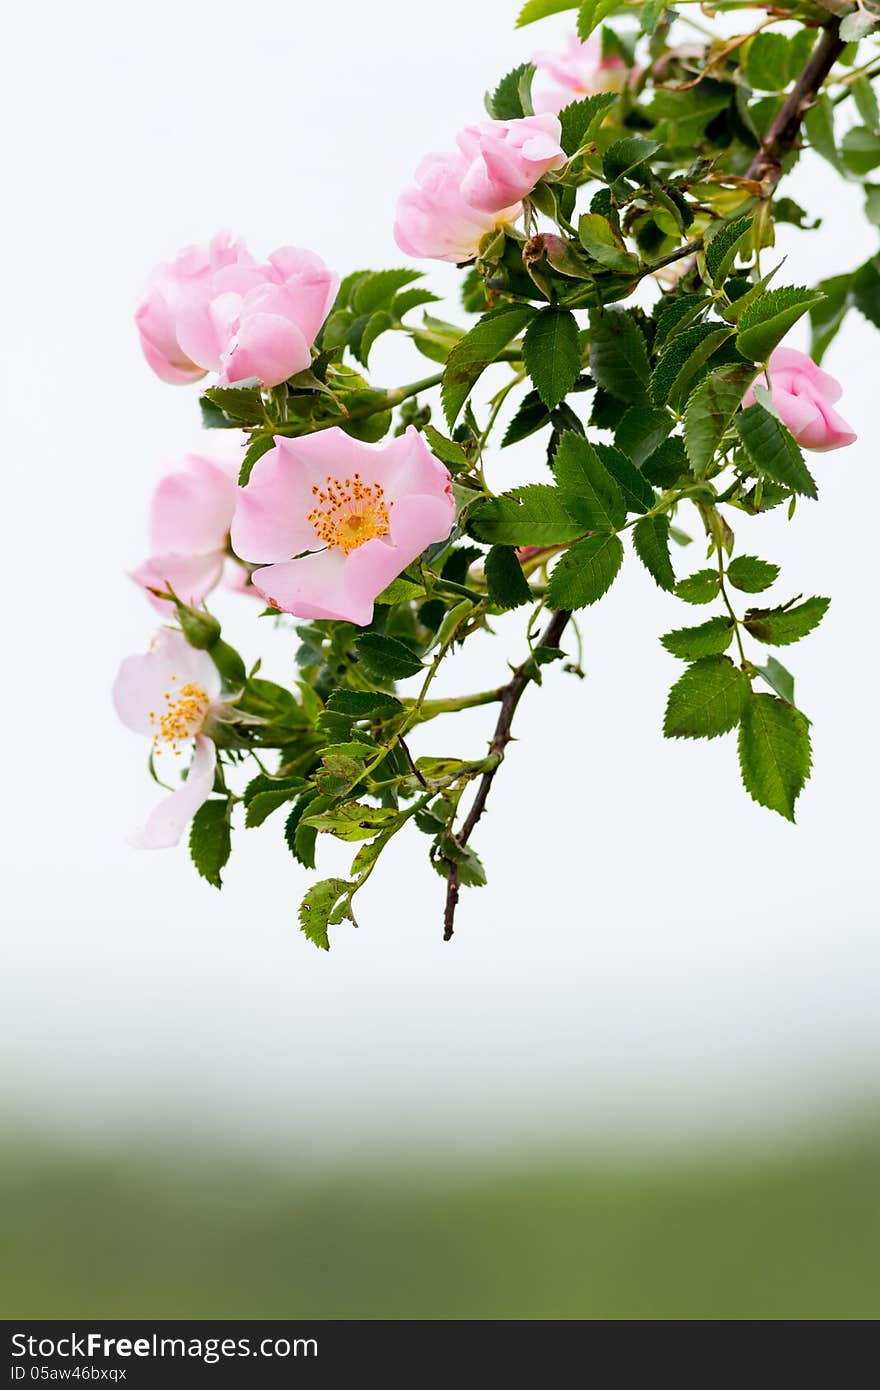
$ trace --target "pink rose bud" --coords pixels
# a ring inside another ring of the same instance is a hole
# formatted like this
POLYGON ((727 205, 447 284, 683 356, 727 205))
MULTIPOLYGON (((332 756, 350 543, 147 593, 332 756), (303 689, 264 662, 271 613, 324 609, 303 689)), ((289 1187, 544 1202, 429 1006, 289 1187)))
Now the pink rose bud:
POLYGON ((207 253, 182 253, 176 262, 160 268, 136 317, 148 362, 165 381, 192 381, 212 370, 227 384, 253 377, 268 388, 311 366, 311 347, 335 299, 339 281, 315 253, 291 247, 281 248, 260 266, 239 245, 236 257, 210 258, 207 253), (185 275, 180 267, 190 268, 187 257, 197 259, 198 275, 185 275))
POLYGON ((570 34, 564 51, 543 51, 535 54, 532 59, 539 75, 544 74, 557 85, 550 89, 535 92, 533 98, 534 109, 540 113, 557 113, 572 102, 603 91, 620 91, 625 84, 628 72, 626 65, 618 55, 602 58, 600 39, 594 34, 582 43, 576 34, 570 34))
POLYGON ((548 170, 560 167, 566 160, 560 145, 561 126, 555 116, 547 115, 505 122, 492 121, 465 128, 458 137, 458 152, 428 154, 417 169, 417 186, 406 190, 399 199, 394 234, 398 246, 408 255, 460 263, 474 258, 484 237, 498 226, 513 223, 522 213, 522 200, 548 170))
MULTIPOLYGON (((816 451, 828 451, 851 444, 858 436, 833 408, 842 395, 842 388, 836 379, 822 370, 804 353, 792 348, 778 347, 769 358, 770 393, 773 406, 796 441, 804 448, 816 451)), ((756 402, 754 386, 766 383, 760 375, 744 397, 742 406, 747 407, 756 402)))

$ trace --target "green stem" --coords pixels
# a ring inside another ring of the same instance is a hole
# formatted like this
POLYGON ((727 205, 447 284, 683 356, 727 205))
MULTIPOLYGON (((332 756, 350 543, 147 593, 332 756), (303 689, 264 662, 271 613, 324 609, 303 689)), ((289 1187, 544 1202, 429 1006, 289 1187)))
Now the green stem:
MULTIPOLYGON (((423 701, 420 711, 419 722, 425 722, 441 714, 458 711, 481 706, 499 701, 503 696, 503 688, 499 688, 466 695, 440 698, 423 701)), ((415 699, 411 703, 415 705, 415 699)))

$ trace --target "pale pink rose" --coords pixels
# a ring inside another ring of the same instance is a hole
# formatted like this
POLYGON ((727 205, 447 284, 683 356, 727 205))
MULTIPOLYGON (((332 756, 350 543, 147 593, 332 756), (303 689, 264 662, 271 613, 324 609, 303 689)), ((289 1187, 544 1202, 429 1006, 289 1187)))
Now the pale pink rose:
POLYGON ((190 246, 180 251, 173 261, 159 265, 150 277, 142 300, 135 314, 142 348, 148 363, 161 379, 172 384, 182 384, 197 380, 205 375, 207 368, 194 360, 181 346, 178 336, 179 317, 185 308, 209 303, 214 294, 215 274, 229 266, 252 265, 252 259, 241 241, 233 239, 228 232, 216 234, 207 248, 190 246))
POLYGON ((569 34, 565 49, 558 51, 544 51, 534 54, 532 61, 539 75, 544 74, 557 85, 552 88, 533 93, 533 105, 537 113, 557 113, 567 105, 586 96, 606 91, 620 91, 625 84, 628 70, 622 59, 616 55, 602 59, 600 38, 593 33, 584 43, 574 34, 569 34))
POLYGON ((505 122, 493 121, 466 127, 458 137, 458 152, 427 155, 416 173, 417 186, 406 190, 399 198, 394 233, 397 245, 408 255, 460 263, 476 257, 482 239, 498 226, 514 223, 522 211, 522 201, 548 170, 560 167, 566 160, 560 145, 561 128, 556 117, 544 115, 505 122))
MULTIPOLYGON (((833 408, 842 395, 842 387, 836 379, 821 369, 804 353, 792 348, 777 347, 769 359, 770 392, 772 403, 779 416, 797 442, 808 450, 827 451, 850 445, 858 436, 849 425, 833 408)), ((766 383, 760 375, 742 400, 744 408, 756 402, 754 386, 766 383)))
POLYGON ((345 620, 364 627, 372 620, 374 598, 428 546, 447 537, 454 521, 455 506, 449 473, 429 449, 421 433, 411 427, 401 436, 373 446, 356 440, 336 426, 312 435, 289 439, 282 438, 256 462, 247 487, 240 491, 232 531, 232 547, 241 558, 264 566, 253 573, 252 582, 270 605, 301 618, 345 620))
MULTIPOLYGON (((190 454, 184 457, 179 468, 165 476, 156 487, 151 500, 149 530, 151 554, 132 574, 131 578, 144 587, 152 604, 160 612, 173 616, 174 608, 170 601, 157 598, 150 590, 171 589, 183 603, 197 607, 223 577, 230 529, 236 505, 238 463, 190 454)), ((235 564, 232 568, 242 573, 241 566, 235 564)))
POLYGON ((517 203, 529 193, 546 173, 562 166, 567 160, 560 144, 562 126, 555 115, 548 113, 507 121, 489 121, 465 127, 457 138, 458 147, 470 164, 460 189, 466 201, 476 208, 491 211, 517 203))
MULTIPOLYGON (((340 281, 315 253, 297 248, 284 247, 272 254, 266 263, 258 266, 246 252, 213 267, 194 286, 186 282, 176 295, 164 295, 162 323, 167 343, 173 335, 176 356, 171 377, 167 369, 159 372, 166 380, 193 380, 209 371, 218 371, 221 384, 255 378, 265 387, 275 386, 311 365, 311 347, 335 299, 340 281)), ((137 317, 143 340, 142 306, 137 317)), ((158 371, 155 359, 147 353, 149 363, 158 371)))
POLYGON ((165 781, 187 754, 192 753, 186 780, 154 808, 144 827, 129 839, 138 848, 166 848, 177 844, 187 824, 212 791, 216 762, 216 750, 212 739, 204 733, 205 725, 218 706, 216 702, 220 692, 220 676, 207 653, 191 648, 180 631, 162 628, 147 654, 127 657, 121 665, 113 687, 113 700, 116 712, 129 729, 152 739, 154 760, 159 764, 159 774, 165 781), (165 760, 172 764, 169 774, 165 760))

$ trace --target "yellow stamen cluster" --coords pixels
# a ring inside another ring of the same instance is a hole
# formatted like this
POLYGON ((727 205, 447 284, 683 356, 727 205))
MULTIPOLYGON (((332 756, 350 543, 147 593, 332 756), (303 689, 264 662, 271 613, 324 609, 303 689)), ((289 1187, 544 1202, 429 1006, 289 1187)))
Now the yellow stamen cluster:
POLYGON ((384 501, 384 490, 381 484, 365 484, 357 471, 352 477, 343 479, 327 475, 325 488, 313 487, 312 492, 318 502, 307 517, 319 539, 329 547, 338 547, 347 555, 370 539, 386 535, 389 531, 389 505, 384 501))
MULTIPOLYGON (((163 692, 166 708, 162 711, 149 711, 149 720, 155 731, 153 741, 154 747, 158 752, 163 744, 170 745, 175 755, 180 755, 180 743, 198 734, 201 730, 210 705, 209 697, 203 688, 193 682, 187 682, 174 691, 163 692)), ((171 675, 172 682, 177 680, 176 675, 171 675)))

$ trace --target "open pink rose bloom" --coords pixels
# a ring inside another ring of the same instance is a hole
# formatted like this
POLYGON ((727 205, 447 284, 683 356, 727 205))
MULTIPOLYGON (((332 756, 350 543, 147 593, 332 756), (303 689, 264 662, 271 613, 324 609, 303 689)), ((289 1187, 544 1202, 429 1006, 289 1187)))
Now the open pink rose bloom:
POLYGON ((560 145, 561 129, 557 116, 547 114, 506 121, 489 121, 465 127, 457 138, 458 152, 427 155, 416 172, 417 186, 404 191, 399 199, 394 234, 398 247, 409 255, 459 263, 474 258, 484 236, 499 225, 513 223, 522 213, 522 201, 548 171, 564 165, 566 157, 560 145))
POLYGON ((264 265, 257 264, 242 243, 221 232, 206 248, 186 247, 174 261, 161 265, 154 273, 135 316, 147 362, 162 379, 176 384, 197 380, 209 371, 218 372, 221 384, 256 378, 266 387, 277 385, 311 365, 311 347, 335 299, 339 280, 313 252, 285 246, 272 254, 264 265))
POLYGON ((362 626, 371 622, 375 597, 428 546, 449 536, 456 511, 449 472, 432 454, 421 433, 410 426, 402 436, 373 446, 357 441, 336 426, 313 435, 294 439, 277 438, 275 446, 256 462, 247 487, 241 490, 232 529, 232 546, 240 558, 266 566, 253 572, 252 583, 272 606, 303 618, 346 620, 362 626))
POLYGON ((227 560, 226 549, 236 504, 238 464, 189 453, 181 462, 181 468, 163 477, 154 491, 151 504, 149 529, 151 554, 132 574, 132 578, 146 589, 151 602, 161 612, 173 615, 173 605, 149 591, 171 589, 182 602, 197 606, 220 581, 227 566, 246 580, 245 569, 227 560))
MULTIPOLYGON (((821 369, 804 353, 792 348, 777 347, 769 359, 770 392, 772 403, 779 416, 797 442, 804 448, 816 451, 829 451, 853 443, 858 437, 851 427, 833 408, 842 395, 842 388, 835 378, 821 369)), ((754 384, 742 400, 745 407, 756 403, 754 384)), ((763 377, 758 377, 755 384, 763 384, 763 377)))
POLYGON ((628 70, 622 59, 616 54, 603 59, 599 37, 593 33, 583 43, 576 34, 570 34, 563 51, 540 51, 531 58, 539 76, 546 75, 557 85, 542 91, 539 86, 533 93, 534 110, 539 113, 558 112, 572 102, 603 91, 620 91, 625 84, 628 70))
POLYGON ((178 761, 191 752, 187 779, 154 809, 143 828, 131 837, 131 843, 140 848, 166 848, 177 844, 188 822, 212 792, 216 760, 215 744, 203 731, 220 692, 220 677, 208 654, 191 647, 181 631, 162 628, 147 654, 127 657, 122 663, 113 688, 113 703, 122 722, 133 731, 151 738, 159 776, 166 780, 168 763, 173 764, 170 775, 176 773, 178 761))

